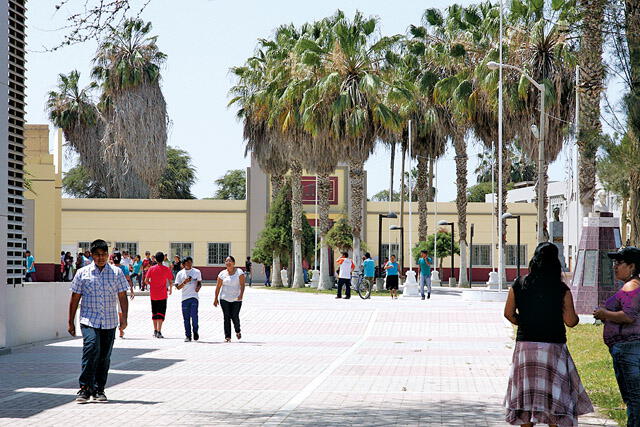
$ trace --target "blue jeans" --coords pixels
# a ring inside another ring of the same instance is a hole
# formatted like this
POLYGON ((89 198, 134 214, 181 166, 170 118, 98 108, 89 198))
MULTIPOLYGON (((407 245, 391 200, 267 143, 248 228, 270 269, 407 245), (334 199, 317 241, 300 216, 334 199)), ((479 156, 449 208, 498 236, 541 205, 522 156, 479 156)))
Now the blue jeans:
POLYGON ((424 289, 426 284, 429 295, 431 292, 431 276, 426 276, 422 274, 420 274, 420 282, 421 296, 424 297, 425 295, 424 289))
POLYGON ((640 340, 616 343, 611 347, 610 352, 612 356, 615 374, 619 387, 622 398, 627 406, 627 415, 628 417, 627 426, 640 427, 640 340))
POLYGON ((193 327, 193 333, 198 335, 198 310, 199 302, 197 298, 190 298, 182 301, 182 310, 186 337, 191 338, 192 334, 192 325, 193 327))
POLYGON ((103 391, 106 385, 112 350, 115 337, 115 328, 111 329, 99 329, 81 325, 81 330, 83 337, 82 370, 79 380, 80 387, 89 389, 91 391, 103 391))

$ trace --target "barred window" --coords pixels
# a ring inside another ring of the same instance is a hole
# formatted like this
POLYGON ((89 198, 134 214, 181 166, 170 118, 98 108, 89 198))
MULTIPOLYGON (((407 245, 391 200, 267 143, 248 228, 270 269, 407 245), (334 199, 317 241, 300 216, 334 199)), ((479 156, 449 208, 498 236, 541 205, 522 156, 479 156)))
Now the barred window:
POLYGON ((473 266, 488 267, 492 265, 491 260, 491 245, 487 244, 482 244, 478 245, 473 245, 471 256, 471 261, 473 266))
POLYGON ((170 250, 169 257, 171 261, 176 254, 181 258, 188 257, 193 257, 192 250, 192 243, 188 242, 171 242, 170 245, 170 250))
POLYGON ((399 244, 394 243, 392 244, 391 245, 391 254, 389 251, 389 244, 382 244, 382 259, 383 261, 386 257, 390 259, 390 255, 395 255, 397 261, 401 259, 401 254, 399 253, 400 247, 399 249, 399 244))
POLYGON ((225 260, 230 254, 230 243, 208 243, 208 264, 213 265, 220 265, 224 264, 225 260))
MULTIPOLYGON (((511 267, 517 266, 517 245, 509 244, 504 246, 505 254, 505 265, 511 267)), ((526 245, 520 245, 520 267, 527 267, 527 249, 526 245)))
POLYGON ((91 246, 91 242, 86 241, 84 242, 78 242, 78 249, 83 252, 90 251, 91 246))
POLYGON ((120 249, 118 250, 122 253, 126 251, 130 254, 132 258, 139 253, 138 252, 138 243, 136 242, 116 242, 114 247, 120 249))

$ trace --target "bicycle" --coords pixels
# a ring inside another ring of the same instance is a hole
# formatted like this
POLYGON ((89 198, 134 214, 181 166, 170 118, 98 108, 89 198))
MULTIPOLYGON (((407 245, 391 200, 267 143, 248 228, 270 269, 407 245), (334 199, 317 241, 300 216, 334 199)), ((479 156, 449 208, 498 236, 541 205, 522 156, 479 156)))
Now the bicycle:
POLYGON ((359 296, 363 299, 369 299, 371 294, 372 284, 369 279, 364 277, 364 272, 362 271, 358 271, 354 278, 352 276, 351 284, 351 288, 358 293, 359 296))

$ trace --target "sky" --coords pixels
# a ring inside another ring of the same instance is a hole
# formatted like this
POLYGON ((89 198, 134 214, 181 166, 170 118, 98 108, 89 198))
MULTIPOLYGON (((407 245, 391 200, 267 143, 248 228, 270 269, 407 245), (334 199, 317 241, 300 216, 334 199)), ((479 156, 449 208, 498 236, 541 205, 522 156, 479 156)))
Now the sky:
MULTIPOLYGON (((423 1, 409 0, 325 0, 321 2, 282 0, 263 1, 255 0, 152 0, 140 17, 153 23, 153 33, 159 36, 159 49, 169 56, 162 72, 162 86, 171 122, 167 144, 186 150, 191 156, 197 171, 197 181, 192 190, 197 198, 211 197, 216 189, 214 181, 230 169, 246 168, 250 162, 245 157, 241 123, 236 120, 234 108, 227 108, 229 88, 234 84, 228 69, 241 64, 253 54, 258 38, 269 38, 277 26, 292 22, 297 25, 333 14, 339 8, 351 16, 357 10, 380 18, 382 35, 405 33, 409 24, 419 24, 424 9, 434 7, 443 8, 455 2, 444 0, 423 1)), ((71 0, 66 8, 56 12, 54 0, 35 0, 28 3, 27 28, 27 123, 48 123, 45 104, 48 91, 55 89, 57 75, 76 69, 81 73, 84 86, 88 81, 97 42, 91 41, 50 52, 47 48, 56 46, 65 33, 61 28, 70 12, 79 10, 86 0, 71 0)), ((368 176, 367 188, 369 196, 389 186, 389 150, 380 145, 365 166, 368 176)), ((445 156, 438 161, 438 201, 450 201, 456 199, 454 151, 450 146, 445 156)), ((477 155, 483 148, 470 140, 468 148, 468 185, 476 183, 474 172, 477 165, 477 155)), ((568 151, 550 166, 550 180, 567 179, 568 151)), ((64 158, 63 171, 74 166, 75 156, 66 154, 64 158)), ((400 155, 396 159, 396 184, 400 174, 400 155)), ((457 1, 465 6, 472 1, 457 1)), ((55 142, 52 128, 50 142, 55 142)))

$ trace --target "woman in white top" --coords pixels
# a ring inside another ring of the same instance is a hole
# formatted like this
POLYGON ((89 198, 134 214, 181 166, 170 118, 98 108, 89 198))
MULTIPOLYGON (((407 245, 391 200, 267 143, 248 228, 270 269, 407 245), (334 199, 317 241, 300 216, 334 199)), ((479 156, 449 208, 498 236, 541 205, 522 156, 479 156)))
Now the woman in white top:
POLYGON ((231 342, 231 321, 233 321, 237 339, 241 339, 241 334, 239 314, 242 305, 242 301, 245 287, 245 279, 244 272, 240 269, 235 267, 235 258, 229 255, 225 260, 226 269, 220 272, 217 279, 217 285, 215 293, 214 305, 216 308, 220 302, 224 317, 224 324, 225 342, 231 342))

